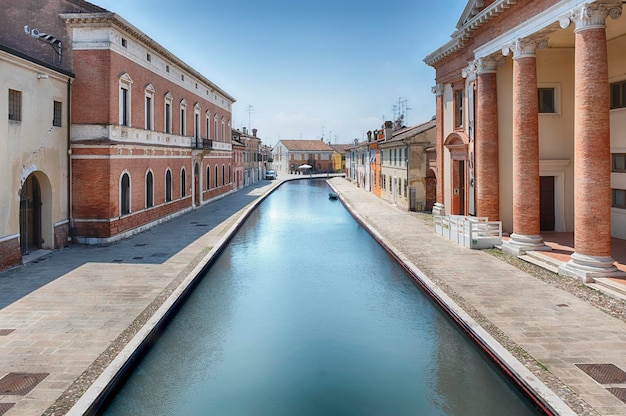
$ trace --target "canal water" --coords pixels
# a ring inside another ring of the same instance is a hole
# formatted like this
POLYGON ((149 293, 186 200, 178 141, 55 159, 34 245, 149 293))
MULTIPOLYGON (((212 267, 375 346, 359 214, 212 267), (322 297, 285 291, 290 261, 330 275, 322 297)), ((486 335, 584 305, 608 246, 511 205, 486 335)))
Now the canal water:
POLYGON ((273 416, 430 415, 526 415, 539 414, 438 307, 430 300, 405 272, 348 213, 339 201, 328 200, 328 188, 324 180, 301 180, 285 183, 260 204, 212 266, 110 404, 105 415, 269 415, 273 416))

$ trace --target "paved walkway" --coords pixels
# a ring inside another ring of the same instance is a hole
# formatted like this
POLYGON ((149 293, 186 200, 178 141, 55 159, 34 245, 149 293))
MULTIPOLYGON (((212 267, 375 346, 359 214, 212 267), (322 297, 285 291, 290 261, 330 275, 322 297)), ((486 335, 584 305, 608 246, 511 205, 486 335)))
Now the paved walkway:
MULTIPOLYGON (((130 352, 121 349, 131 337, 130 346, 140 336, 153 313, 159 314, 179 292, 179 288, 207 262, 249 209, 279 181, 265 182, 246 188, 131 238, 105 247, 77 246, 54 252, 28 264, 0 273, 0 378, 12 372, 16 386, 31 383, 35 386, 29 392, 16 390, 19 394, 5 394, 0 389, 0 413, 9 416, 51 414, 50 406, 56 402, 55 414, 62 414, 83 394, 74 410, 79 415, 83 405, 96 395, 111 371, 130 352), (104 375, 96 379, 105 366, 104 375), (119 350, 110 348, 120 343, 119 350)), ((626 403, 616 397, 626 391, 626 381, 615 377, 597 382, 575 364, 587 364, 586 371, 607 369, 596 364, 613 364, 613 376, 626 368, 626 323, 611 317, 568 293, 544 283, 484 252, 465 249, 434 234, 430 225, 414 214, 399 210, 339 177, 330 181, 348 205, 360 215, 362 221, 372 227, 379 239, 397 254, 453 311, 516 372, 563 414, 572 414, 565 402, 578 414, 626 415, 626 403), (496 342, 496 338, 524 362, 525 367, 496 342)))

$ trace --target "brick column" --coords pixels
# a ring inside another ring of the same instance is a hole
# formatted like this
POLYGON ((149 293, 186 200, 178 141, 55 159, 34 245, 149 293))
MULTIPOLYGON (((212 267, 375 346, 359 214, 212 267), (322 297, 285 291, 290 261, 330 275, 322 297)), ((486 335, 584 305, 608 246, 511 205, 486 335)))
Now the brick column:
POLYGON ((540 183, 538 129, 538 101, 537 90, 536 57, 535 52, 537 47, 545 47, 545 41, 519 39, 509 48, 502 49, 506 56, 513 50, 513 203, 513 232, 509 241, 503 244, 504 251, 513 255, 523 254, 527 251, 543 250, 547 251, 551 248, 545 245, 540 234, 540 183))
POLYGON ((444 156, 443 119, 443 91, 444 89, 442 84, 437 84, 432 90, 436 95, 436 164, 437 168, 436 179, 436 202, 433 207, 432 213, 435 215, 445 215, 444 196, 444 156))
MULTIPOLYGON (((615 266, 611 254, 611 218, 610 149, 608 60, 607 56, 605 20, 610 15, 616 19, 621 13, 621 6, 614 4, 595 4, 581 6, 573 12, 571 18, 575 23, 575 114, 574 138, 575 152, 574 162, 575 212, 575 253, 571 256, 571 260, 559 269, 559 273, 581 278, 584 282, 592 282, 594 277, 603 277, 623 275, 615 266)), ((561 20, 561 25, 566 27, 570 22, 561 20)))
POLYGON ((491 221, 499 221, 499 166, 498 143, 498 115, 496 74, 497 60, 490 58, 482 58, 477 61, 477 98, 475 140, 476 215, 480 217, 487 217, 491 221))

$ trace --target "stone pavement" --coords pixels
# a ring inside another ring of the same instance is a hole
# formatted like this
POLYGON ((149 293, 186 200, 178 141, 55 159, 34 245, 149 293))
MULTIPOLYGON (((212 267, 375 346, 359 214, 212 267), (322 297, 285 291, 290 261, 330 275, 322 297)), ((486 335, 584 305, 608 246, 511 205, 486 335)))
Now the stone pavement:
MULTIPOLYGON (((10 416, 48 414, 63 414, 79 399, 70 414, 81 414, 132 351, 137 338, 141 338, 161 313, 234 231, 237 225, 260 199, 289 175, 284 175, 278 182, 262 181, 133 237, 107 246, 75 246, 49 254, 28 264, 0 273, 0 378, 12 372, 18 379, 15 385, 34 384, 32 390, 9 394, 0 390, 0 415, 10 416)), ((612 376, 626 369, 626 322, 611 317, 573 295, 551 286, 484 252, 465 249, 433 233, 431 225, 415 214, 399 210, 342 178, 330 180, 344 201, 383 244, 387 246, 457 317, 519 376, 561 414, 626 415, 626 404, 616 397, 626 386, 626 380, 614 377, 597 382, 582 369, 591 372, 607 364, 614 365, 612 376)))
POLYGON ((345 203, 353 209, 365 224, 375 230, 380 240, 427 282, 431 279, 448 296, 484 328, 519 359, 524 361, 525 366, 574 410, 576 414, 626 415, 626 352, 626 322, 612 317, 574 295, 546 283, 485 252, 466 249, 434 233, 432 224, 418 218, 412 213, 402 211, 342 179, 333 179, 331 183, 345 203), (593 374, 600 382, 595 381, 589 374, 593 374))
POLYGON ((69 398, 47 414, 62 415, 95 376, 80 384, 74 383, 114 342, 128 342, 119 338, 145 310, 152 312, 149 308, 173 283, 177 284, 194 271, 192 267, 206 262, 246 213, 279 182, 261 181, 132 237, 112 244, 99 246, 73 245, 66 249, 52 252, 29 263, 0 273, 0 378, 10 374, 12 381, 8 388, 0 389, 0 415, 13 416, 41 415, 63 395, 69 398))

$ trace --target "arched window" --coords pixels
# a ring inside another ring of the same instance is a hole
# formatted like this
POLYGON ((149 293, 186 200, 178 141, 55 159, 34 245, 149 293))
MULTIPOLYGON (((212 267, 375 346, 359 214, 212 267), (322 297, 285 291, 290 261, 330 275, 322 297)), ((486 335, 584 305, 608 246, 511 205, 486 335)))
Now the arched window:
POLYGON ((130 178, 128 173, 123 173, 120 183, 120 211, 121 215, 125 215, 130 213, 130 178))
POLYGON ((145 185, 146 189, 145 188, 146 200, 146 208, 149 208, 154 206, 154 184, 153 175, 151 171, 148 171, 146 177, 145 185))
POLYGON ((210 166, 207 166, 206 169, 206 188, 208 191, 211 187, 210 186, 210 166))
POLYGON ((181 198, 186 196, 186 172, 184 168, 181 171, 181 198))
POLYGON ((228 167, 228 183, 232 183, 231 174, 231 164, 229 164, 228 167))
POLYGON ((165 201, 169 203, 172 199, 172 177, 171 172, 169 169, 166 171, 165 180, 165 201))
POLYGON ((217 187, 219 186, 218 177, 219 179, 218 172, 218 166, 216 163, 215 168, 215 177, 214 179, 215 183, 215 187, 217 187))
POLYGON ((222 185, 225 185, 225 167, 226 166, 222 165, 222 185))

